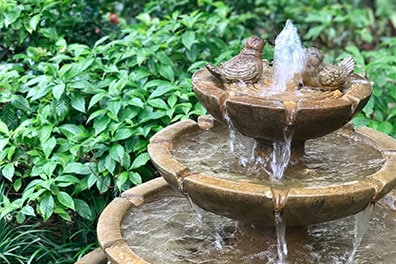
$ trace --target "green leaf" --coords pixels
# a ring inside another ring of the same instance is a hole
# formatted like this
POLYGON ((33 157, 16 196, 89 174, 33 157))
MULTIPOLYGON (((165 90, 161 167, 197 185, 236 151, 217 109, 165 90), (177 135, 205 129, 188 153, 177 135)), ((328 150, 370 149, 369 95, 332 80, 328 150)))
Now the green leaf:
POLYGON ((157 98, 152 99, 148 100, 148 104, 153 107, 156 108, 162 109, 165 110, 169 109, 168 105, 167 105, 163 99, 157 98))
POLYGON ((119 175, 118 176, 116 179, 116 183, 118 190, 122 191, 122 187, 126 181, 127 181, 129 177, 129 173, 125 171, 123 172, 119 175))
POLYGON ((100 94, 95 94, 91 99, 89 103, 88 109, 89 109, 102 99, 102 98, 106 96, 106 94, 104 93, 98 93, 100 94))
POLYGON ((65 124, 60 127, 59 128, 62 133, 66 136, 68 140, 72 140, 83 139, 89 137, 90 135, 86 129, 80 125, 79 126, 72 124, 65 124))
POLYGON ((84 200, 78 199, 74 199, 75 209, 76 212, 82 217, 88 220, 92 220, 94 219, 94 215, 90 207, 84 200))
POLYGON ((161 82, 154 91, 150 94, 149 99, 161 96, 166 93, 176 88, 170 84, 172 83, 166 82, 161 82))
POLYGON ((149 157, 148 153, 143 153, 141 154, 135 158, 132 164, 130 169, 135 169, 145 165, 150 159, 150 155, 149 157))
POLYGON ((186 31, 182 36, 182 42, 185 47, 189 50, 190 50, 192 45, 194 44, 195 40, 195 33, 192 31, 186 31))
POLYGON ((111 120, 108 116, 103 116, 95 120, 93 125, 95 132, 95 136, 96 136, 100 133, 106 129, 111 120))
POLYGON ((96 183, 98 178, 97 177, 96 175, 92 173, 92 174, 89 175, 87 181, 88 188, 90 188, 96 183))
POLYGON ((7 136, 9 136, 9 130, 7 125, 0 119, 0 132, 6 135, 7 136))
POLYGON ((91 173, 89 167, 84 164, 77 162, 71 162, 67 164, 63 171, 63 174, 71 173, 72 174, 77 174, 86 175, 91 173))
POLYGON ((13 187, 16 192, 20 192, 19 191, 22 186, 22 178, 19 178, 15 180, 13 184, 13 187))
POLYGON ((87 123, 88 123, 93 119, 94 119, 99 116, 102 116, 107 113, 107 110, 105 109, 102 109, 98 110, 94 112, 91 114, 86 122, 87 123))
POLYGON ((132 130, 128 128, 123 128, 116 130, 116 131, 112 139, 112 141, 117 141, 126 139, 132 136, 132 130))
MULTIPOLYGON (((23 8, 21 4, 21 6, 18 5, 16 6, 10 10, 7 11, 3 13, 4 17, 4 23, 6 28, 17 20, 20 16, 21 12, 23 8)), ((11 6, 9 3, 8 6, 12 7, 11 6)), ((6 3, 5 6, 7 6, 8 5, 6 3)))
POLYGON ((43 126, 40 130, 39 138, 42 145, 43 144, 50 138, 53 128, 53 125, 47 125, 43 126))
POLYGON ((166 65, 160 64, 159 69, 159 74, 163 77, 172 82, 174 81, 174 72, 172 67, 168 65, 166 65))
POLYGON ((83 97, 80 93, 75 92, 75 93, 72 94, 71 100, 71 104, 73 108, 81 112, 85 113, 85 101, 83 97))
POLYGON ((40 20, 40 16, 42 15, 39 14, 38 14, 34 15, 34 16, 30 18, 29 24, 32 30, 35 31, 36 31, 37 26, 40 20))
POLYGON ((7 138, 3 139, 0 139, 0 153, 2 152, 5 146, 9 143, 9 139, 7 138))
POLYGON ((68 193, 62 191, 57 193, 57 198, 60 203, 66 207, 71 209, 74 210, 75 210, 75 207, 73 199, 68 193))
POLYGON ((113 175, 114 175, 114 171, 116 166, 116 162, 112 159, 111 155, 107 155, 105 159, 105 163, 104 164, 106 169, 113 175))
POLYGON ((127 102, 130 105, 138 107, 143 109, 144 108, 144 104, 140 98, 134 97, 136 98, 133 98, 127 102))
POLYGON ((48 220, 54 212, 54 199, 52 195, 48 194, 41 200, 41 201, 39 205, 40 211, 43 217, 44 221, 48 220))
POLYGON ((130 172, 129 175, 129 179, 133 184, 138 185, 142 183, 142 179, 140 174, 136 172, 130 172))
POLYGON ((136 15, 136 19, 137 19, 148 25, 149 23, 150 25, 151 18, 149 14, 147 13, 143 13, 139 14, 137 17, 136 15))
POLYGON ((70 216, 67 211, 63 208, 59 206, 56 206, 54 210, 54 214, 55 213, 63 219, 67 221, 71 221, 72 220, 70 216))
POLYGON ((18 224, 22 224, 25 220, 26 219, 25 215, 21 212, 18 212, 16 215, 16 221, 18 224))
POLYGON ((24 206, 21 210, 21 212, 25 215, 34 216, 36 215, 34 210, 32 206, 28 205, 24 206))
POLYGON ((50 160, 46 162, 42 167, 42 169, 46 176, 47 175, 50 179, 52 176, 54 171, 58 164, 54 161, 52 160, 50 160))
POLYGON ((383 121, 385 122, 381 122, 376 129, 384 133, 389 135, 389 133, 390 135, 393 129, 393 127, 391 123, 387 121, 383 121))
POLYGON ((63 94, 65 90, 65 84, 63 83, 59 83, 61 84, 58 84, 52 87, 52 93, 55 99, 59 100, 63 94))
POLYGON ((120 110, 122 105, 121 101, 111 101, 107 103, 106 108, 107 109, 115 116, 117 116, 119 111, 120 110))
POLYGON ((102 177, 98 179, 96 183, 96 186, 100 193, 102 193, 106 192, 109 188, 111 182, 111 178, 109 177, 102 177))
POLYGON ((140 113, 139 115, 140 123, 143 123, 148 121, 155 120, 159 119, 165 116, 165 113, 163 112, 156 112, 150 111, 145 109, 145 110, 140 113))
POLYGON ((13 163, 9 163, 3 167, 2 172, 3 176, 7 179, 12 182, 12 179, 14 175, 15 171, 15 169, 13 163))
POLYGON ((49 159, 48 158, 52 152, 56 145, 56 141, 55 137, 51 137, 50 139, 41 145, 42 147, 45 158, 49 159))
POLYGON ((172 59, 163 52, 158 52, 157 54, 156 52, 156 57, 160 62, 162 64, 167 65, 173 67, 174 67, 174 63, 173 63, 172 59))
POLYGON ((123 158, 125 151, 123 147, 119 144, 114 144, 110 149, 109 153, 112 159, 120 163, 123 158))

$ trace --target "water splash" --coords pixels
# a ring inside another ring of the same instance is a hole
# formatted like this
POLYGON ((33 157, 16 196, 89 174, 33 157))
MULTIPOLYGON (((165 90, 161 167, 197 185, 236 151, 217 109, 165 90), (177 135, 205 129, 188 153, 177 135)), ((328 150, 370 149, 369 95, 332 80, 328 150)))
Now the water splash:
POLYGON ((355 223, 354 234, 353 245, 353 249, 348 259, 348 264, 353 264, 354 260, 363 237, 367 230, 369 225, 369 221, 371 218, 373 213, 374 203, 370 203, 365 209, 355 215, 355 223))
POLYGON ((274 213, 275 219, 275 223, 277 238, 277 244, 278 262, 279 264, 286 263, 286 258, 288 253, 286 239, 285 240, 286 228, 285 224, 283 221, 281 217, 281 212, 279 211, 275 211, 274 213))
POLYGON ((271 177, 271 180, 277 180, 277 181, 281 180, 288 165, 290 160, 291 154, 291 145, 292 137, 291 135, 287 137, 286 137, 284 141, 277 141, 273 142, 273 148, 271 160, 270 165, 271 170, 269 173, 271 177))
POLYGON ((201 212, 200 211, 199 207, 192 201, 192 199, 188 193, 185 193, 185 194, 190 205, 192 210, 193 210, 196 216, 197 221, 198 223, 202 223, 203 216, 201 212))
POLYGON ((236 138, 235 134, 236 132, 233 126, 230 118, 226 111, 223 115, 225 121, 228 128, 229 133, 228 142, 229 149, 231 153, 234 153, 235 149, 235 144, 236 138))
POLYGON ((248 137, 243 135, 239 132, 234 129, 231 120, 227 113, 224 114, 224 119, 226 122, 228 129, 229 136, 228 137, 228 146, 230 153, 237 156, 241 165, 244 166, 248 166, 252 163, 254 163, 256 158, 255 155, 255 150, 257 146, 257 141, 253 138, 248 137))
POLYGON ((291 20, 287 20, 285 26, 275 40, 274 57, 274 62, 273 85, 272 89, 266 89, 262 93, 278 94, 282 93, 286 90, 286 86, 288 82, 294 78, 296 73, 301 73, 305 65, 305 51, 298 34, 297 29, 293 24, 291 20))

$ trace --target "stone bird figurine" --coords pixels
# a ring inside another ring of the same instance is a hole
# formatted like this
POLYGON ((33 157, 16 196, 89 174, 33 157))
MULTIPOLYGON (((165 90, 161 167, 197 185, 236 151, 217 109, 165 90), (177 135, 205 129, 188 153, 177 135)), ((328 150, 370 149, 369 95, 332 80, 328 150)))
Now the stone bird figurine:
POLYGON ((355 65, 354 59, 352 57, 348 57, 341 61, 339 65, 335 65, 323 63, 323 56, 320 50, 313 47, 311 47, 306 50, 306 64, 302 74, 302 77, 304 86, 317 87, 321 90, 329 91, 338 90, 342 89, 347 81, 350 74, 353 72, 355 65))
POLYGON ((260 77, 262 73, 263 69, 262 57, 262 50, 266 42, 258 36, 252 36, 247 39, 245 43, 244 47, 239 54, 228 61, 223 63, 217 67, 211 64, 206 65, 207 70, 215 77, 221 81, 225 83, 230 83, 242 81, 248 84, 256 83, 260 77))

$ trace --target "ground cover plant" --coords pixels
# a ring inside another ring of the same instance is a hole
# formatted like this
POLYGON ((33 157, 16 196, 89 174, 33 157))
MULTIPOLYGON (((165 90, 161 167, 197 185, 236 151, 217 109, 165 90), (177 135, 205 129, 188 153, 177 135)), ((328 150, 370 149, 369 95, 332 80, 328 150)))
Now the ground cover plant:
MULTIPOLYGON (((364 110, 354 121, 359 125, 367 125, 396 137, 396 49, 394 5, 391 1, 376 1, 374 6, 358 4, 354 6, 344 1, 329 1, 319 4, 314 1, 209 1, 135 1, 131 3, 124 1, 9 1, 0 2, 0 195, 0 224, 16 234, 30 234, 28 226, 53 242, 45 245, 46 251, 27 251, 24 247, 10 246, 17 241, 10 239, 5 240, 9 245, 0 245, 0 258, 11 263, 21 261, 35 263, 71 263, 96 246, 95 237, 95 224, 99 214, 110 200, 124 190, 158 176, 150 163, 146 148, 150 137, 165 126, 180 119, 194 118, 206 112, 191 91, 191 74, 207 62, 216 64, 233 56, 241 47, 245 38, 256 33, 269 40, 270 45, 266 46, 263 56, 271 61, 273 40, 288 17, 295 21, 306 46, 314 45, 324 49, 327 60, 335 61, 352 54, 358 63, 357 72, 366 75, 374 84, 374 94, 364 110)), ((26 244, 33 245, 38 243, 32 235, 26 244)), ((0 236, 11 237, 5 230, 0 236)))

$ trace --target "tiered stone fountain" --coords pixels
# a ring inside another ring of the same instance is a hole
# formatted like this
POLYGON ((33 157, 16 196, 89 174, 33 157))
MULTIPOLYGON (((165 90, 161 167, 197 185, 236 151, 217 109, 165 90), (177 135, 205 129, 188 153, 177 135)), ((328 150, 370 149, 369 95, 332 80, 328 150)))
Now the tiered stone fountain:
MULTIPOLYGON (((372 92, 371 82, 358 75, 349 73, 343 85, 334 88, 324 87, 307 87, 304 67, 297 69, 285 83, 282 92, 273 88, 280 82, 276 75, 277 53, 273 67, 267 60, 260 60, 257 77, 246 81, 231 78, 225 64, 218 68, 209 66, 196 72, 193 77, 193 87, 196 94, 211 116, 201 116, 198 121, 186 120, 174 124, 162 130, 151 139, 148 150, 153 163, 166 181, 157 179, 127 191, 107 207, 101 216, 98 225, 98 238, 104 252, 113 263, 149 263, 150 258, 140 255, 127 246, 121 225, 127 225, 129 213, 169 191, 173 187, 201 208, 219 215, 234 219, 246 226, 253 225, 261 230, 277 228, 278 259, 286 262, 285 226, 291 231, 293 226, 305 226, 334 220, 361 212, 383 197, 396 186, 396 140, 366 127, 355 129, 348 123, 366 104, 372 92), (318 157, 340 156, 336 168, 326 169, 310 164, 318 157), (347 170, 339 172, 338 178, 327 173, 341 168, 344 162, 347 170), (214 160, 213 153, 223 149, 218 158, 214 160), (365 152, 358 158, 350 157, 358 152, 365 152), (327 149, 321 152, 320 147, 327 144, 327 149), (184 149, 189 149, 191 154, 185 154, 184 149), (323 177, 316 181, 315 174, 323 177), (361 169, 362 163, 370 166, 361 169), (193 164, 202 162, 197 168, 193 164), (191 156, 192 164, 187 161, 191 156)), ((259 40, 255 37, 247 42, 245 48, 254 47, 259 40)), ((294 56, 294 52, 299 46, 298 39, 297 46, 286 47, 291 53, 281 56, 294 56)), ((252 66, 250 62, 242 59, 242 72, 252 66)), ((277 45, 297 44, 289 39, 277 45)), ((304 227, 299 233, 298 240, 304 240, 304 227)), ((308 63, 303 57, 302 62, 306 69, 308 63)), ((243 49, 249 56, 257 56, 243 49)), ((188 260, 179 263, 196 263, 188 260)), ((283 64, 284 72, 290 70, 283 64)), ((154 247, 151 251, 161 250, 154 247)), ((158 222, 158 226, 167 224, 158 222)))

